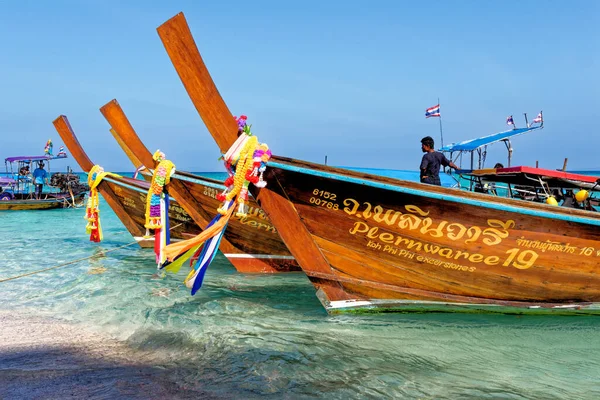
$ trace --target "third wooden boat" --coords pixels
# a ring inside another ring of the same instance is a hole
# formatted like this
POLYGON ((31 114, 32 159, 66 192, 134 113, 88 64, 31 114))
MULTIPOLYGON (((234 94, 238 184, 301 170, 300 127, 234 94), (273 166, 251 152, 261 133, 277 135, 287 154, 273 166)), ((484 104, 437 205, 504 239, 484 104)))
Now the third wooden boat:
MULTIPOLYGON (((141 247, 154 248, 154 236, 146 235, 145 220, 145 214, 147 194, 150 186, 148 182, 124 177, 107 176, 99 185, 98 189, 106 201, 126 228, 141 247)), ((55 120, 53 124, 69 150, 84 172, 89 172, 94 165, 79 142, 66 116, 62 115, 55 120)), ((181 239, 188 239, 202 232, 189 216, 174 199, 169 206, 169 216, 171 220, 171 236, 174 240, 181 239)))

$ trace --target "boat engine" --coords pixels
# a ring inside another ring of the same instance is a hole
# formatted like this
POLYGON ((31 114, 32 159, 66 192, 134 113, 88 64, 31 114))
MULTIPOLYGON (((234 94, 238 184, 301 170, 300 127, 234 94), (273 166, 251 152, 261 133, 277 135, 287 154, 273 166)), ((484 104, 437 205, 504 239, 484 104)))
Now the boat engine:
POLYGON ((80 193, 89 190, 89 186, 85 183, 81 183, 79 175, 69 172, 67 173, 54 173, 51 177, 50 181, 50 185, 59 188, 60 192, 68 192, 70 188, 73 193, 80 193))

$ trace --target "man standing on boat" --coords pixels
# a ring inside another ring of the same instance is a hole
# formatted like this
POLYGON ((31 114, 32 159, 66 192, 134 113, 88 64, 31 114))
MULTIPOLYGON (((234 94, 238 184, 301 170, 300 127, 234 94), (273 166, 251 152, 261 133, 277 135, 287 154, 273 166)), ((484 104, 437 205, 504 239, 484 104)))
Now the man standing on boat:
POLYGON ((440 165, 446 166, 450 166, 451 168, 458 169, 458 168, 453 162, 449 160, 440 152, 434 151, 434 141, 432 137, 426 136, 421 140, 422 146, 422 150, 424 153, 420 167, 420 182, 430 184, 441 186, 440 176, 439 178, 440 165))
POLYGON ((48 184, 48 173, 44 169, 45 165, 43 161, 40 161, 37 168, 33 171, 33 182, 35 186, 35 191, 36 199, 40 199, 42 194, 44 183, 48 184))

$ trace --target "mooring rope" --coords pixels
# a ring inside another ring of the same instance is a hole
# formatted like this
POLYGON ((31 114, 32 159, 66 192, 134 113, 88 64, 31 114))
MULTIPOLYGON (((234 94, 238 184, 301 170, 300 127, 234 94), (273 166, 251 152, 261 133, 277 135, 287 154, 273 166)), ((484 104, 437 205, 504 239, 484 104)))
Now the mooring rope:
MULTIPOLYGON (((86 260, 104 256, 105 254, 121 249, 133 245, 139 242, 136 240, 132 242, 109 250, 104 250, 98 254, 94 254, 90 256, 81 258, 60 264, 51 267, 38 270, 27 273, 14 276, 8 278, 0 279, 0 283, 13 280, 51 270, 78 263, 86 260)), ((182 222, 179 224, 174 226, 169 230, 172 230, 182 225, 182 222)))

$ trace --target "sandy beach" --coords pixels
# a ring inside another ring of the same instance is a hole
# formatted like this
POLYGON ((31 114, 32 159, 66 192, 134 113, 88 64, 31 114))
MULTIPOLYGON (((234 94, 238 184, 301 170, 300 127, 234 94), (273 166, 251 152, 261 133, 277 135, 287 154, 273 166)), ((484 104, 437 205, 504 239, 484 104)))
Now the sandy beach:
POLYGON ((11 312, 0 311, 0 393, 0 399, 63 399, 69 397, 92 399, 117 398, 140 399, 160 399, 218 398, 213 395, 176 382, 177 371, 157 365, 156 354, 130 348, 126 344, 90 331, 81 326, 49 318, 30 315, 17 310, 11 312))

